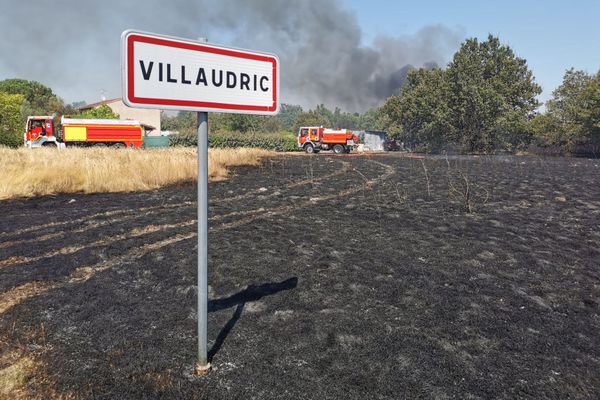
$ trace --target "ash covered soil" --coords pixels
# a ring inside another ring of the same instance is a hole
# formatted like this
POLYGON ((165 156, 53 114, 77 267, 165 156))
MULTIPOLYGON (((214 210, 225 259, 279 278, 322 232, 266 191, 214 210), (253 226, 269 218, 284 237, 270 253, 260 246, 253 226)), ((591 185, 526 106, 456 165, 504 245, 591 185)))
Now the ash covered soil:
POLYGON ((58 196, 0 202, 0 370, 22 366, 22 387, 4 391, 6 398, 23 397, 125 398, 296 399, 503 398, 600 399, 600 160, 516 157, 407 157, 396 154, 365 156, 320 154, 313 156, 279 156, 265 160, 260 168, 241 168, 230 181, 210 184, 209 299, 209 346, 213 369, 206 378, 192 376, 196 347, 196 196, 194 184, 141 193, 58 196))

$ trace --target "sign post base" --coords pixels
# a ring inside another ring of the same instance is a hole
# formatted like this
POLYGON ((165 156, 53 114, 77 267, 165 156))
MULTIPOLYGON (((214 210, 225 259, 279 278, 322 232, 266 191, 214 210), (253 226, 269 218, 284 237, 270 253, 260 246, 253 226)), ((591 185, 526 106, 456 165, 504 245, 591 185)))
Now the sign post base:
POLYGON ((207 376, 211 369, 211 365, 212 364, 208 363, 204 365, 196 364, 194 374, 197 376, 207 376))

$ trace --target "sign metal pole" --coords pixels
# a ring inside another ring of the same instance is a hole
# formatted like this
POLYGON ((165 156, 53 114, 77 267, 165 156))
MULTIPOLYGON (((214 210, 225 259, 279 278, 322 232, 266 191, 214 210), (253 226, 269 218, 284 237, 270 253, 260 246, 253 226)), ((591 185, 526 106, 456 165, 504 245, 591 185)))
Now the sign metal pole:
POLYGON ((198 166, 198 179, 197 183, 198 195, 198 207, 197 211, 198 215, 198 234, 197 238, 198 246, 198 290, 197 294, 198 304, 198 316, 197 320, 198 326, 198 351, 196 369, 196 375, 204 375, 209 371, 210 367, 207 355, 207 325, 208 303, 208 280, 207 276, 208 258, 208 112, 198 112, 198 144, 197 148, 198 166))

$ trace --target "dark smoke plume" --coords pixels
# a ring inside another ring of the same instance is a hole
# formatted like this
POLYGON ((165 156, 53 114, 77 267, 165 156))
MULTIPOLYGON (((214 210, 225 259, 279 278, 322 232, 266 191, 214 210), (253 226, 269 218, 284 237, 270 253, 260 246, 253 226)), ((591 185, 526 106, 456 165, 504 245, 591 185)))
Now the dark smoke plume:
MULTIPOLYGON (((3 39, 0 43, 0 79, 15 77, 37 80, 53 88, 56 93, 69 101, 97 101, 103 89, 110 98, 120 96, 120 32, 130 28, 190 38, 207 37, 213 43, 273 52, 279 55, 281 62, 283 101, 308 107, 321 103, 351 111, 363 111, 368 107, 380 104, 387 97, 399 91, 410 68, 443 64, 457 47, 462 37, 460 33, 440 25, 426 27, 413 35, 402 37, 379 37, 369 46, 361 42, 362 34, 354 14, 345 9, 337 0, 291 0, 285 1, 263 0, 226 0, 220 1, 198 0, 108 0, 96 1, 64 0, 44 1, 2 0, 0 7, 0 29, 3 39)), ((410 15, 398 15, 399 22, 410 15)))

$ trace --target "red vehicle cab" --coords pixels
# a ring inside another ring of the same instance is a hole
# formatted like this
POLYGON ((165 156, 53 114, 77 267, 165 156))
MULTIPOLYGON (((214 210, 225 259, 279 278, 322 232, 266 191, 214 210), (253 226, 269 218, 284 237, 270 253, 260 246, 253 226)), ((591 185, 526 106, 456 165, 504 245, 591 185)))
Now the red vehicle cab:
POLYGON ((54 137, 54 116, 29 116, 27 122, 26 126, 25 141, 34 141, 40 139, 44 137, 54 137))

